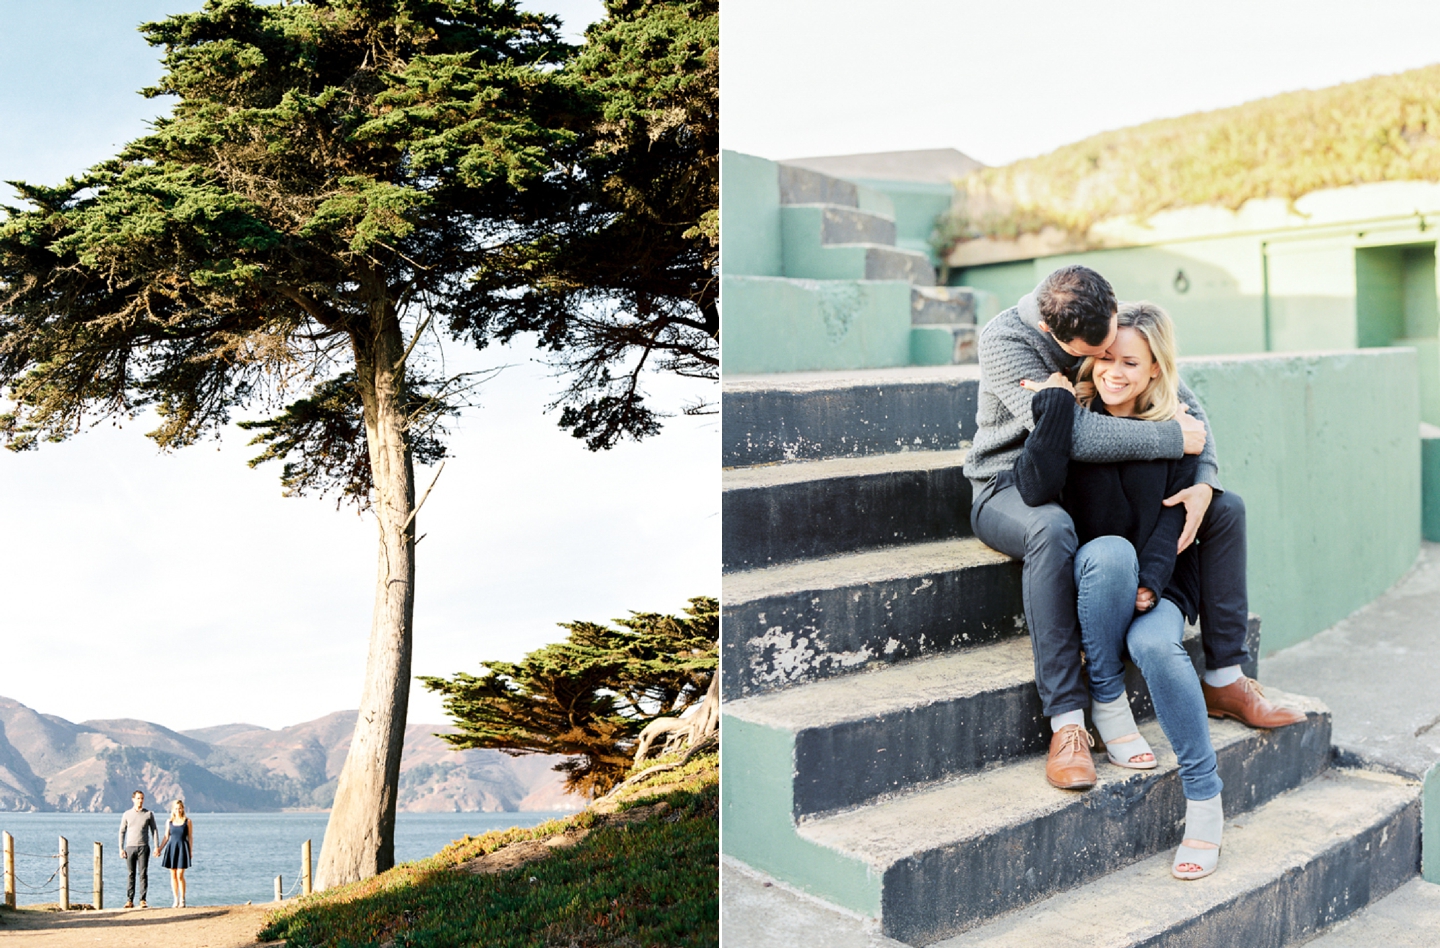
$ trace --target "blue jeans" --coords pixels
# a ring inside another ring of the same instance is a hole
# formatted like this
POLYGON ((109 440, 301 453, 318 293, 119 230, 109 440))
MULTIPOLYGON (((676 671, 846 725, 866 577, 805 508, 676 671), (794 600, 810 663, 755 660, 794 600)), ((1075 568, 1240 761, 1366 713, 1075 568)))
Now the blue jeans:
POLYGON ((1220 793, 1224 786, 1217 772, 1216 755, 1211 741, 1205 703, 1199 679, 1190 658, 1181 644, 1184 631, 1184 617, 1178 607, 1167 599, 1161 599, 1153 609, 1138 616, 1130 623, 1126 644, 1131 658, 1140 669, 1149 688, 1159 721, 1177 756, 1184 794, 1188 800, 1208 800, 1220 793))
POLYGON ((1200 680, 1182 644, 1184 617, 1175 604, 1163 598, 1151 610, 1137 616, 1134 610, 1138 581, 1138 563, 1134 549, 1124 537, 1106 536, 1091 541, 1077 550, 1074 570, 1081 635, 1088 663, 1092 701, 1110 702, 1125 694, 1123 654, 1127 652, 1140 669, 1149 688, 1159 721, 1177 756, 1185 798, 1205 801, 1220 793, 1223 785, 1218 775, 1200 680))

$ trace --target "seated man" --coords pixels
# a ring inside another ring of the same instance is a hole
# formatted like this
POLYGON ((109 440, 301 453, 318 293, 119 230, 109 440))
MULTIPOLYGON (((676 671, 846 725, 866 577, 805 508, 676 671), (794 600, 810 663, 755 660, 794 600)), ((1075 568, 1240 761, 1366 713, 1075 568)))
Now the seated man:
MULTIPOLYGON (((1082 717, 1091 697, 1082 678, 1073 563, 1077 545, 1072 519, 1056 502, 1029 508, 1013 485, 997 486, 996 475, 1011 469, 1034 423, 1030 404, 1034 394, 1021 385, 1023 380, 1043 381, 1057 371, 1072 379, 1082 358, 1104 352, 1116 335, 1117 302, 1112 288, 1098 272, 1073 264, 1052 272, 1033 292, 986 324, 978 342, 981 373, 977 410, 978 429, 964 468, 974 487, 971 521, 976 536, 989 546, 1023 561, 1022 586, 1025 615, 1032 641, 1037 689, 1053 730, 1046 777, 1056 787, 1080 790, 1094 785, 1096 776, 1082 717)), ((1071 456, 1080 461, 1107 462, 1198 456, 1196 482, 1165 501, 1167 505, 1185 504, 1186 521, 1179 549, 1199 538, 1201 625, 1206 661, 1203 689, 1210 716, 1232 716, 1253 727, 1276 727, 1303 719, 1303 714, 1272 706, 1239 668, 1249 657, 1245 643, 1248 615, 1245 569, 1245 513, 1241 498, 1221 488, 1214 446, 1201 405, 1182 381, 1179 394, 1186 409, 1174 422, 1140 424, 1075 407, 1071 456)))

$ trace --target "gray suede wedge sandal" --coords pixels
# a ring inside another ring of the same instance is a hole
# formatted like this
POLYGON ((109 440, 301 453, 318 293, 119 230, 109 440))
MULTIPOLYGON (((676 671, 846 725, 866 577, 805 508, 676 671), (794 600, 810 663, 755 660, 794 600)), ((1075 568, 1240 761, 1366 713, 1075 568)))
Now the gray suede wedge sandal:
POLYGON ((1154 769, 1158 763, 1151 747, 1139 733, 1129 703, 1127 694, 1123 694, 1112 702, 1092 702, 1091 717, 1104 744, 1107 757, 1111 763, 1126 768, 1144 770, 1154 769), (1111 738, 1135 735, 1127 741, 1119 742, 1111 738), (1151 755, 1149 760, 1135 760, 1147 754, 1151 755))
POLYGON ((1184 838, 1213 843, 1216 848, 1206 849, 1180 845, 1172 865, 1172 876, 1184 880, 1193 880, 1206 877, 1217 869, 1224 822, 1221 794, 1210 799, 1202 801, 1187 800, 1185 830, 1184 838), (1180 870, 1181 865, 1199 865, 1199 870, 1180 870))

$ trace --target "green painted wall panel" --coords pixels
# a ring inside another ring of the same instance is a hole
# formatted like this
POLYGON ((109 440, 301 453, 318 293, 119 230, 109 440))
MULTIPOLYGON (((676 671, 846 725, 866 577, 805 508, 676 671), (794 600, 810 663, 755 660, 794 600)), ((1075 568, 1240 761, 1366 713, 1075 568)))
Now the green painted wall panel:
POLYGON ((765 159, 722 149, 721 162, 721 188, 724 196, 721 205, 721 270, 728 275, 782 276, 780 209, 777 164, 765 159))
POLYGON ((1182 360, 1182 375, 1206 407, 1217 440, 1223 485, 1244 497, 1248 517, 1250 608, 1264 618, 1262 651, 1269 652, 1293 645, 1326 628, 1382 593, 1412 566, 1419 549, 1421 503, 1416 354, 1408 349, 1367 349, 1344 353, 1256 356, 1182 360))
MULTIPOLYGON (((1440 437, 1421 439, 1422 495, 1422 533, 1425 539, 1432 542, 1440 542, 1440 437)), ((1440 817, 1439 810, 1436 817, 1440 817)))
POLYGON ((876 918, 880 911, 880 879, 864 865, 797 836, 793 820, 793 734, 722 715, 721 816, 721 850, 730 856, 853 911, 876 918))
POLYGON ((937 218, 950 209, 954 193, 953 186, 947 183, 913 182, 863 178, 856 178, 856 183, 884 194, 890 199, 897 228, 896 246, 925 253, 931 257, 933 263, 939 263, 932 251, 930 240, 937 218))
POLYGON ((897 281, 822 281, 779 278, 726 276, 722 282, 724 332, 722 336, 722 367, 726 375, 902 366, 910 363, 910 284, 897 281))
MULTIPOLYGON (((957 269, 950 274, 949 286, 969 286, 995 294, 1000 312, 1014 306, 1022 296, 1032 291, 1038 283, 1035 261, 1026 260, 1021 262, 997 264, 957 269)), ((980 319, 981 326, 988 320, 980 319)))

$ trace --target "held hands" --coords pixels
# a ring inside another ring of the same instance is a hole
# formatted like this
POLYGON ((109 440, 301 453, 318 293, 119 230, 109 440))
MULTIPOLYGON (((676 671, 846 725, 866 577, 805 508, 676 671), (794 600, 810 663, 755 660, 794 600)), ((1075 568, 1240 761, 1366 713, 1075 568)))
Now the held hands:
POLYGON ((1075 392, 1074 386, 1063 373, 1053 373, 1042 383, 1037 383, 1028 379, 1022 379, 1019 384, 1027 390, 1036 393, 1051 388, 1063 388, 1073 396, 1075 392))
POLYGON ((1155 606, 1156 602, 1156 597, 1154 591, 1145 587, 1140 587, 1137 592, 1135 609, 1137 613, 1147 612, 1155 606))
POLYGON ((1206 429, 1204 424, 1189 414, 1188 406, 1181 403, 1174 419, 1180 424, 1184 441, 1184 454, 1191 455, 1199 455, 1203 450, 1206 438, 1206 429))
POLYGON ((1204 483, 1197 483, 1176 493, 1162 502, 1166 507, 1184 503, 1186 514, 1185 524, 1178 542, 1177 555, 1182 552, 1194 542, 1197 531, 1213 499, 1213 487, 1204 483))

